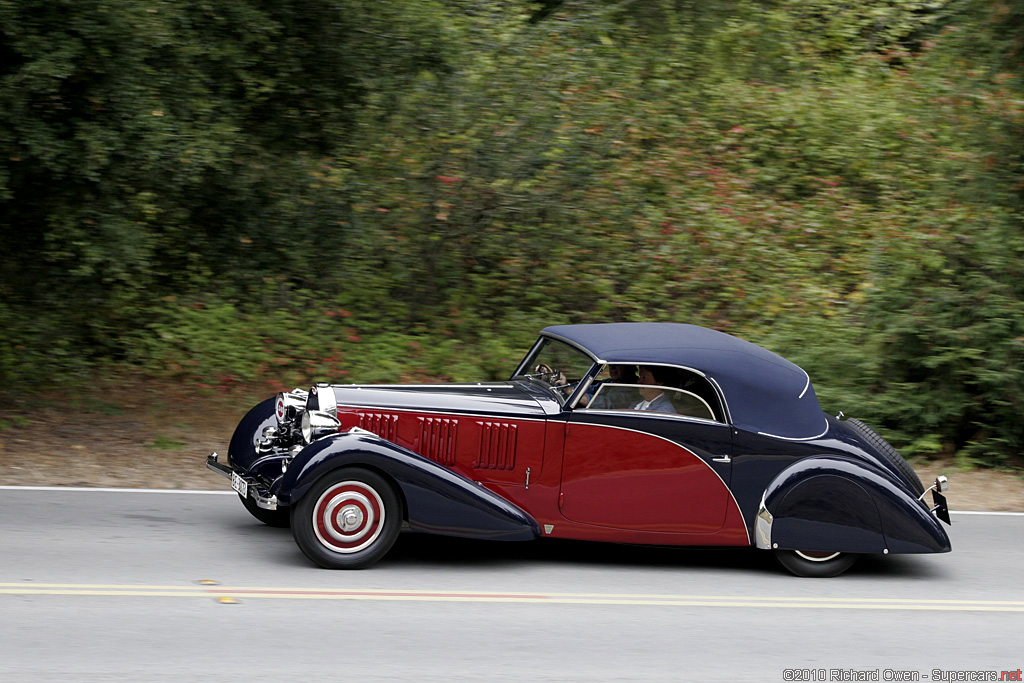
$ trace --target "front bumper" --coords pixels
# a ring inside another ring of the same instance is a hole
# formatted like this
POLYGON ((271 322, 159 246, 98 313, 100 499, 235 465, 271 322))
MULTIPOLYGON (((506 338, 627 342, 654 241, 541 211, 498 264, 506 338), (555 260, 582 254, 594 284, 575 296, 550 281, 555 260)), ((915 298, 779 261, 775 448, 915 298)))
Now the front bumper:
POLYGON ((236 479, 245 482, 245 495, 253 500, 258 507, 269 510, 275 510, 279 507, 276 495, 271 495, 264 489, 262 485, 253 478, 235 470, 228 466, 219 462, 219 455, 214 451, 206 459, 207 468, 232 480, 232 488, 237 491, 236 479))

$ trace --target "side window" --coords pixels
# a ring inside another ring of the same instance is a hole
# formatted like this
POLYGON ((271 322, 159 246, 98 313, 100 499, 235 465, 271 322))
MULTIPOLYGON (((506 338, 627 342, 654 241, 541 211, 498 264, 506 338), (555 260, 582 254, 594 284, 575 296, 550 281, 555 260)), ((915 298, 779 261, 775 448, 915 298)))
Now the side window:
POLYGON ((642 399, 637 389, 637 366, 633 364, 610 364, 603 367, 594 381, 577 403, 577 407, 595 410, 614 410, 629 409, 642 399))
POLYGON ((594 410, 614 410, 631 409, 642 400, 639 390, 639 385, 610 382, 604 382, 596 385, 596 391, 590 396, 587 404, 583 407, 594 410))
POLYGON ((604 369, 579 407, 594 410, 641 410, 676 414, 724 423, 724 412, 717 394, 710 382, 701 375, 686 369, 662 366, 619 366, 610 372, 608 366, 604 369))
POLYGON ((694 393, 680 389, 666 389, 665 392, 669 397, 672 405, 676 413, 687 416, 710 420, 716 420, 715 412, 706 400, 694 393))
POLYGON ((674 400, 681 414, 710 419, 720 422, 725 422, 725 414, 717 393, 711 383, 704 377, 694 372, 687 370, 680 370, 678 381, 679 395, 674 400))

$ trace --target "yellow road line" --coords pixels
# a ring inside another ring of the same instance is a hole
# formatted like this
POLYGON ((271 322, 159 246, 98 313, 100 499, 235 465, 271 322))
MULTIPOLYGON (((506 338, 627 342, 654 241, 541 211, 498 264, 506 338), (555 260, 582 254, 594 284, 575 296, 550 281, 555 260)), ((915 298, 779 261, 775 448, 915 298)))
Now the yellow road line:
POLYGON ((43 596, 172 597, 232 598, 237 600, 254 599, 454 602, 544 604, 716 607, 741 607, 867 610, 1024 612, 1024 601, 875 598, 847 598, 780 596, 750 596, 614 593, 567 593, 468 591, 447 591, 416 589, 325 589, 211 586, 45 583, 0 583, 0 595, 43 596))

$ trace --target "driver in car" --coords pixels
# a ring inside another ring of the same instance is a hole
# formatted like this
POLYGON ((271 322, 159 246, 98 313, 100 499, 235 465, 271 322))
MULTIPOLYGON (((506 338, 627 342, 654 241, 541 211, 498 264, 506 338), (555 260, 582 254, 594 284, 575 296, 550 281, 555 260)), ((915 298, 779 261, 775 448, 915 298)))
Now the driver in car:
POLYGON ((581 399, 580 404, 590 409, 628 409, 637 402, 639 396, 635 388, 622 386, 613 386, 619 384, 637 384, 636 366, 632 365, 611 364, 607 366, 609 378, 596 381, 581 399), (601 385, 605 383, 614 385, 602 388, 601 385))

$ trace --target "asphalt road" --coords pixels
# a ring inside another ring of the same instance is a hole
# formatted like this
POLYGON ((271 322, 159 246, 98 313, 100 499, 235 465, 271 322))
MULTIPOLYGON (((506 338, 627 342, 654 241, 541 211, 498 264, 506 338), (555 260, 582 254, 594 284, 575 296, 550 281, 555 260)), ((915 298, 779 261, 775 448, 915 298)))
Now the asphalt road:
POLYGON ((873 680, 966 680, 955 672, 1003 672, 1024 668, 1023 516, 954 514, 951 555, 868 558, 837 579, 799 579, 783 573, 760 551, 656 549, 546 540, 525 544, 475 542, 404 534, 386 559, 370 570, 339 573, 315 568, 299 553, 288 532, 255 523, 233 495, 0 488, 0 681, 319 680, 704 681, 873 680), (955 677, 935 678, 937 668, 955 677))

